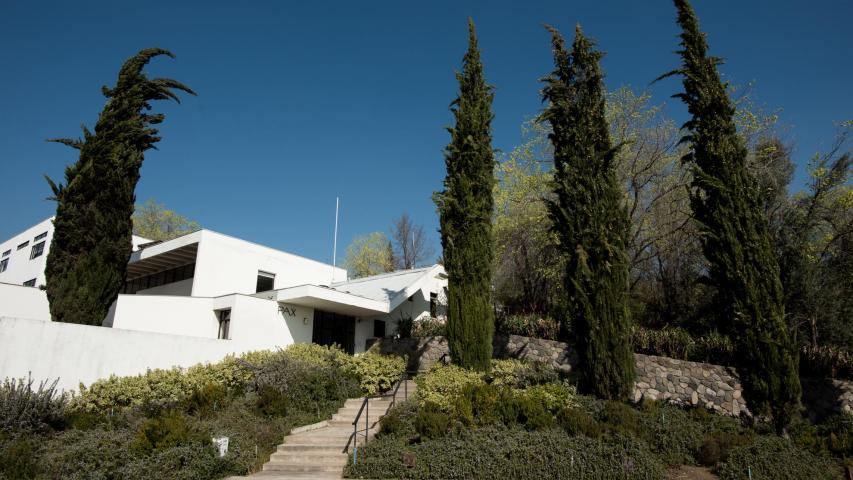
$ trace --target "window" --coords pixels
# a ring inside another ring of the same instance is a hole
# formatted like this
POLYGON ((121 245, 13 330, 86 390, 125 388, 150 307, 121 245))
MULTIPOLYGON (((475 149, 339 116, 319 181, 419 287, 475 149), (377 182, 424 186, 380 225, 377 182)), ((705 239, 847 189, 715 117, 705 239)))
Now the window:
POLYGON ((5 258, 0 261, 0 273, 1 273, 7 270, 9 259, 7 258, 5 258))
POLYGON ((430 295, 430 316, 434 318, 438 317, 437 316, 437 293, 431 292, 430 295))
POLYGON ((42 255, 44 251, 45 242, 43 241, 39 243, 32 246, 32 248, 30 256, 30 260, 34 259, 42 255))
POLYGON ((126 281, 121 293, 128 294, 134 294, 141 290, 152 288, 162 285, 189 279, 194 277, 194 271, 195 263, 179 267, 126 281))
POLYGON ((39 235, 34 238, 34 241, 37 241, 43 239, 47 236, 47 232, 43 232, 43 233, 39 235))
POLYGON ((219 310, 219 322, 218 339, 229 339, 230 319, 231 309, 225 310, 219 310))
POLYGON ((23 286, 34 287, 36 282, 36 279, 34 278, 32 279, 27 281, 22 284, 23 286))
POLYGON ((381 320, 373 320, 373 337, 380 338, 385 337, 386 326, 386 322, 381 320))
POLYGON ((1 256, 5 257, 10 255, 11 251, 12 250, 7 250, 1 254, 3 255, 1 256))
POLYGON ((274 284, 275 274, 258 270, 257 276, 256 293, 261 292, 272 290, 274 289, 274 284))
POLYGON ((20 250, 28 246, 29 245, 29 241, 27 241, 20 244, 17 246, 17 250, 20 250))

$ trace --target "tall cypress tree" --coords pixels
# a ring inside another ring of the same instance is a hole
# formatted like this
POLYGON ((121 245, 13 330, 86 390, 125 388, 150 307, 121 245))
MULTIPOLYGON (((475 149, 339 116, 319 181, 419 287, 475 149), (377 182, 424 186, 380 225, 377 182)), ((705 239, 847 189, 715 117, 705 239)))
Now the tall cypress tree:
POLYGON ((698 20, 688 0, 675 0, 681 32, 681 68, 666 75, 681 74, 685 92, 675 95, 686 104, 692 117, 683 127, 689 132, 681 141, 689 142, 691 149, 684 159, 691 164, 693 173, 691 205, 702 234, 703 252, 709 263, 709 277, 716 290, 716 309, 719 325, 729 332, 736 341, 738 369, 748 404, 754 413, 772 416, 778 427, 784 427, 798 407, 801 389, 798 377, 798 359, 797 352, 787 333, 784 317, 783 291, 779 277, 779 268, 768 231, 768 222, 763 210, 763 198, 755 180, 746 167, 747 149, 737 133, 733 117, 735 111, 717 71, 718 58, 708 56, 706 38, 699 28, 698 20))
POLYGON ((491 220, 493 207, 494 159, 491 145, 492 89, 485 81, 473 21, 469 20, 469 41, 468 50, 463 59, 463 69, 456 76, 460 86, 459 97, 451 104, 456 124, 448 129, 452 139, 445 152, 445 159, 447 174, 444 183, 445 190, 437 195, 436 201, 439 209, 441 236, 445 266, 449 278, 447 336, 452 359, 461 366, 484 371, 488 370, 492 353, 492 340, 494 328, 494 316, 490 297, 493 253, 491 220))
POLYGON ((564 40, 556 29, 547 26, 552 35, 555 69, 544 81, 543 100, 549 102, 539 121, 549 121, 553 131, 549 136, 554 148, 554 199, 548 203, 554 229, 566 258, 566 299, 564 325, 569 322, 576 337, 580 360, 582 388, 600 397, 614 399, 625 399, 632 393, 635 365, 630 342, 630 320, 627 304, 628 275, 626 249, 629 223, 613 164, 617 151, 612 145, 606 120, 603 74, 598 63, 603 55, 577 26, 571 55, 565 49, 564 40))
POLYGON ((100 115, 94 133, 83 127, 83 139, 54 139, 80 151, 78 161, 65 169, 65 184, 56 184, 48 178, 57 206, 53 238, 46 265, 47 295, 53 320, 71 323, 100 325, 124 284, 127 265, 131 252, 132 217, 135 200, 135 190, 145 152, 160 140, 156 129, 149 126, 163 122, 165 115, 145 113, 151 109, 150 101, 168 99, 179 101, 173 89, 195 94, 191 89, 171 79, 148 79, 141 70, 156 55, 174 56, 165 49, 144 49, 125 62, 120 71, 115 88, 102 87, 102 92, 109 99, 100 115))

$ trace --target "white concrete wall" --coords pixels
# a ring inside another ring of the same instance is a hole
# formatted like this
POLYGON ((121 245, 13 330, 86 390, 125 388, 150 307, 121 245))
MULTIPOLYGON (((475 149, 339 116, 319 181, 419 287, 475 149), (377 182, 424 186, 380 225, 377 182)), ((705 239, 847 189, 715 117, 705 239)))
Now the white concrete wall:
POLYGON ((218 319, 214 309, 213 298, 185 297, 161 295, 127 295, 121 294, 110 311, 103 325, 113 328, 216 339, 218 331, 218 319))
POLYGON ((0 244, 0 255, 6 251, 10 251, 9 255, 0 259, 9 259, 6 271, 0 273, 0 282, 20 285, 29 280, 36 279, 36 286, 45 284, 44 268, 53 232, 52 217, 44 220, 0 244), (31 260, 29 260, 33 245, 45 241, 45 248, 42 255, 31 260), (35 236, 47 232, 46 238, 34 241, 35 236), (26 247, 18 250, 17 246, 25 242, 29 242, 26 247))
POLYGON ((219 361, 228 354, 238 354, 252 349, 238 342, 171 335, 26 319, 2 317, 0 321, 0 378, 21 378, 31 374, 36 381, 59 379, 59 387, 66 390, 76 390, 80 382, 89 385, 98 379, 114 375, 123 376, 144 373, 147 369, 168 368, 175 366, 187 367, 198 363, 219 361))
POLYGON ((319 262, 248 242, 207 230, 202 230, 197 257, 192 296, 218 296, 234 293, 255 294, 258 270, 275 274, 274 289, 306 284, 328 285, 334 276, 334 281, 346 281, 346 270, 319 262))
POLYGON ((251 345, 267 345, 271 342, 278 346, 283 347, 295 343, 302 343, 311 342, 313 325, 313 309, 299 306, 288 305, 280 310, 278 302, 244 295, 234 295, 231 309, 230 338, 251 345))
POLYGON ((49 306, 45 292, 37 288, 25 287, 20 285, 0 284, 0 316, 5 316, 44 320, 50 320, 49 306))

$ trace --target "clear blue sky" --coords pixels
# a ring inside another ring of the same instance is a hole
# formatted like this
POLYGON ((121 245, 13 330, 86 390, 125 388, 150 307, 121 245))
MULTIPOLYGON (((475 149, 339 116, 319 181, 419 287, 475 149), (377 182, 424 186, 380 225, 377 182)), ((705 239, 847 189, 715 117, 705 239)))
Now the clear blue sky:
MULTIPOLYGON (((338 258, 355 235, 388 228, 392 219, 405 211, 426 227, 438 249, 437 216, 429 195, 440 188, 444 173, 442 150, 449 138, 444 128, 453 120, 447 107, 456 94, 455 72, 466 47, 466 17, 472 16, 477 25, 487 78, 495 87, 494 147, 507 151, 520 141, 520 123, 541 111, 539 78, 552 69, 549 39, 541 23, 552 23, 570 38, 577 21, 607 54, 603 62, 610 90, 626 84, 641 89, 678 64, 675 14, 671 1, 553 1, 221 2, 45 2, 0 0, 0 206, 0 239, 5 239, 55 212, 42 173, 61 180, 64 166, 76 160, 75 151, 44 139, 78 135, 81 123, 93 127, 104 101, 99 87, 113 83, 121 62, 142 48, 156 46, 173 50, 177 59, 160 58, 148 66, 149 75, 173 77, 196 89, 198 97, 185 97, 181 105, 159 101, 154 109, 167 114, 158 150, 147 153, 136 195, 139 201, 152 198, 216 231, 330 262, 335 196, 342 198, 338 258)), ((722 74, 735 85, 755 81, 755 95, 769 109, 779 108, 799 165, 799 183, 808 157, 832 141, 835 122, 853 118, 853 28, 853 1, 696 1, 695 4, 714 54, 725 57, 722 74)), ((656 102, 668 102, 672 114, 683 120, 684 107, 668 97, 680 89, 676 80, 668 80, 650 86, 656 102)))

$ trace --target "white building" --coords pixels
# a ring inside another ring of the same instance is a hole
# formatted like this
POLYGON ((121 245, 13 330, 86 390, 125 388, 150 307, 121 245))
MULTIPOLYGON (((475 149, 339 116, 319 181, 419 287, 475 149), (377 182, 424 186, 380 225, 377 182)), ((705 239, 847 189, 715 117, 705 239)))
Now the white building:
POLYGON ((443 316, 442 306, 448 280, 441 265, 349 280, 344 269, 204 229, 161 243, 135 237, 124 289, 101 324, 106 328, 51 323, 45 293, 35 288, 22 287, 44 285, 44 266, 53 230, 50 218, 0 245, 10 252, 0 277, 0 377, 25 375, 36 362, 44 368, 35 368, 44 378, 63 376, 86 382, 110 374, 138 373, 147 369, 217 360, 228 353, 279 348, 298 342, 337 344, 353 355, 365 351, 377 337, 394 335, 401 319, 443 316), (79 362, 82 355, 92 364, 84 373, 57 371, 57 363, 79 362), (106 336, 120 342, 105 348, 99 339, 95 352, 85 350, 87 342, 106 336), (160 356, 150 356, 147 351, 180 344, 180 352, 160 351, 160 356), (69 351, 52 360, 44 358, 43 351, 69 351), (39 358, 27 352, 43 352, 39 358), (27 346, 26 341, 41 342, 27 346))
MULTIPOLYGON (((45 277, 44 273, 47 254, 53 234, 53 217, 50 217, 5 241, 0 244, 0 283, 14 284, 28 286, 40 286, 45 284, 45 277)), ((134 250, 138 249, 140 245, 151 241, 136 235, 132 236, 134 250)))

